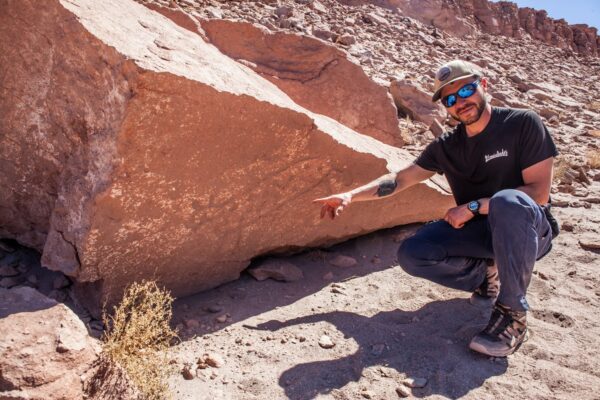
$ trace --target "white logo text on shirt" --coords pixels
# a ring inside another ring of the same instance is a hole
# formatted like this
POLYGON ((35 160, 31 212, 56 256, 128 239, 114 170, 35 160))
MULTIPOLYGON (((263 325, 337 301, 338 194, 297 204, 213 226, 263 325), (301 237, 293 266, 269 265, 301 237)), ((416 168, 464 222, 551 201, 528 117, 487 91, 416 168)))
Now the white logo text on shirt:
POLYGON ((496 158, 503 157, 508 157, 508 153, 507 150, 503 149, 502 150, 498 150, 496 153, 489 155, 485 155, 485 161, 486 163, 496 158))

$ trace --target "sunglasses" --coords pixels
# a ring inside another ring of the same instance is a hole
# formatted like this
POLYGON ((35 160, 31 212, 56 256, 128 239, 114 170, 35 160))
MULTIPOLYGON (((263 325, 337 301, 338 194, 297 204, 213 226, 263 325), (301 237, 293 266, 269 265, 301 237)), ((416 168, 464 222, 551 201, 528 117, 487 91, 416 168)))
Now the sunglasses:
POLYGON ((443 97, 441 100, 443 105, 447 108, 449 108, 455 105, 457 101, 458 97, 465 99, 471 96, 476 92, 480 79, 478 79, 473 82, 467 84, 463 86, 456 92, 443 97))

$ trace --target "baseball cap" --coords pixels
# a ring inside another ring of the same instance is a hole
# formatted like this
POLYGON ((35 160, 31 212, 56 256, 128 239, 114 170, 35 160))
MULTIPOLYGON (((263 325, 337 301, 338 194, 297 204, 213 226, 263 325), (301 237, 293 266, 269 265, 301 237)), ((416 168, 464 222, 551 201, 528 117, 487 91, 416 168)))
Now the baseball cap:
POLYGON ((439 68, 435 76, 434 93, 432 97, 432 101, 435 102, 440 99, 440 95, 443 87, 457 80, 470 77, 481 76, 482 74, 476 65, 466 61, 460 60, 454 60, 445 64, 439 68))

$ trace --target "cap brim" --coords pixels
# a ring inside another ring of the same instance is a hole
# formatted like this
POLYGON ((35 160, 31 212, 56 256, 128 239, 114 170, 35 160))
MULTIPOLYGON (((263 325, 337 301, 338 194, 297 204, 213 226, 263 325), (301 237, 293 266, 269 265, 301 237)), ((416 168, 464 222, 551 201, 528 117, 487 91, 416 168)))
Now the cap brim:
POLYGON ((434 93, 432 97, 432 102, 435 102, 439 100, 441 96, 441 92, 444 87, 456 81, 467 78, 478 76, 478 74, 475 73, 471 74, 457 77, 447 82, 438 88, 434 93))

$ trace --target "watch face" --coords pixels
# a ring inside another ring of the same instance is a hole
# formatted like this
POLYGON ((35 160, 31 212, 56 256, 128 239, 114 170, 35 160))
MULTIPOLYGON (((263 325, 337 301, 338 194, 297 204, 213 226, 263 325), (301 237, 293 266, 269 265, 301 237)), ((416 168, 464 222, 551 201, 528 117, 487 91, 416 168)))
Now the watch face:
POLYGON ((468 209, 471 211, 477 211, 479 208, 479 203, 475 201, 470 201, 472 202, 468 203, 468 209))

